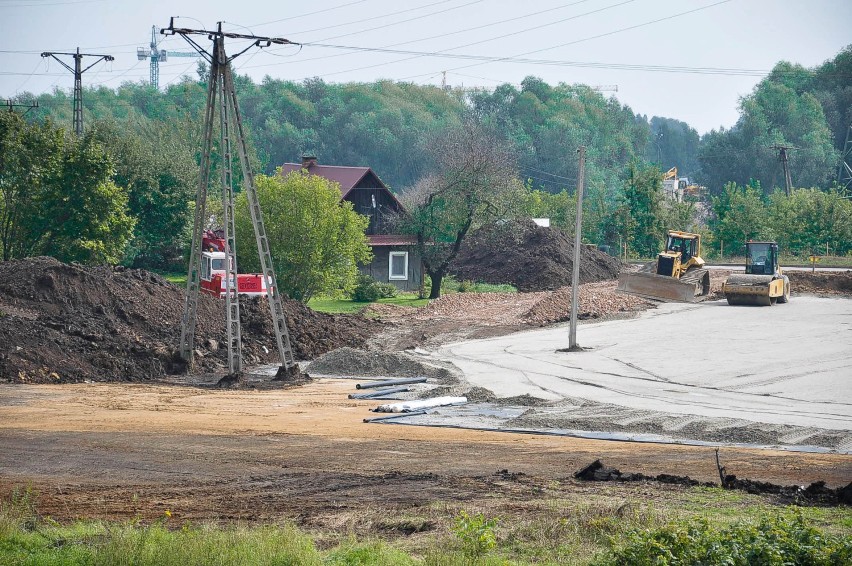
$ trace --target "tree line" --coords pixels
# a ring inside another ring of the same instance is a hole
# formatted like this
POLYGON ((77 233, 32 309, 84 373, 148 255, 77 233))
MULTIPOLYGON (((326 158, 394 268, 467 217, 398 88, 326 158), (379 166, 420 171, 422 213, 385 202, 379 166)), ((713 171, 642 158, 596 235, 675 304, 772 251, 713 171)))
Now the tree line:
MULTIPOLYGON (((492 90, 435 87, 393 82, 330 84, 316 78, 298 83, 267 78, 257 84, 245 76, 236 81, 255 168, 271 177, 281 164, 298 160, 303 152, 318 155, 321 163, 371 166, 397 194, 410 193, 412 203, 451 169, 453 156, 437 150, 436 140, 456 138, 472 122, 490 135, 502 158, 503 180, 488 173, 488 214, 472 218, 468 231, 496 215, 492 201, 500 200, 501 215, 549 216, 555 225, 572 229, 577 146, 587 146, 584 239, 637 258, 656 254, 666 228, 701 231, 708 254, 733 253, 747 237, 776 238, 789 253, 808 254, 827 245, 830 253, 850 254, 849 196, 832 183, 852 116, 852 53, 852 46, 813 70, 782 62, 742 100, 737 125, 701 136, 687 124, 670 118, 646 117, 584 85, 550 84, 530 76, 518 86, 503 84, 492 90), (677 204, 662 197, 661 174, 672 165, 707 187, 698 198, 677 204), (790 145, 790 169, 796 189, 789 197, 775 190, 784 181, 773 145, 790 145), (505 200, 489 198, 507 189, 505 200)), ((0 119, 0 235, 4 259, 47 253, 68 261, 120 263, 144 268, 175 269, 183 265, 198 170, 200 133, 206 89, 206 70, 201 66, 197 78, 188 77, 160 92, 146 85, 126 83, 117 89, 91 88, 84 92, 85 135, 78 139, 69 135, 71 99, 60 90, 38 96, 39 109, 23 117, 5 112, 0 119)), ((447 209, 442 214, 465 214, 447 209)))

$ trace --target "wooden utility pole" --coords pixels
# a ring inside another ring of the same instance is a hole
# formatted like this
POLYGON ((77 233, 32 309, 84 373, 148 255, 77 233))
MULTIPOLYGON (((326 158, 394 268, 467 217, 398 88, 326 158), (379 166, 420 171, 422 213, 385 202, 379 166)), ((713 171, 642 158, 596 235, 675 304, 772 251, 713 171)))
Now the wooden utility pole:
POLYGON ((779 160, 782 164, 785 180, 785 193, 788 198, 791 194, 792 188, 792 183, 789 168, 787 151, 795 148, 791 146, 786 146, 778 144, 771 145, 771 148, 779 151, 779 160))
POLYGON ((579 156, 579 164, 577 190, 577 206, 576 215, 572 283, 572 293, 570 317, 569 344, 568 351, 575 351, 581 349, 577 343, 576 335, 578 310, 578 301, 580 281, 580 260, 582 225, 582 209, 585 161, 585 146, 581 146, 578 150, 579 156))
POLYGON ((73 127, 76 135, 82 136, 83 132, 82 89, 82 74, 100 61, 112 61, 115 59, 110 55, 80 53, 80 48, 78 47, 75 53, 43 52, 40 57, 51 57, 57 61, 67 69, 73 73, 75 81, 73 95, 73 127), (74 60, 74 69, 56 56, 57 55, 71 56, 74 60), (97 59, 91 64, 85 68, 82 68, 82 61, 83 57, 96 57, 97 59))

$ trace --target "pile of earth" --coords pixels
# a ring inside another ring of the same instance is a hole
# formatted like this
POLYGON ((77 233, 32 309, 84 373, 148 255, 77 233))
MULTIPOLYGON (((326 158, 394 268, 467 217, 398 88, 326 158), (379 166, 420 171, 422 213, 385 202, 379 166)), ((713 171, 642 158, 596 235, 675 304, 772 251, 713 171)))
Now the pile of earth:
MULTIPOLYGON (((458 279, 495 284, 511 284, 522 292, 553 290, 572 284, 574 247, 573 238, 556 228, 539 226, 530 220, 516 220, 487 226, 479 229, 466 239, 449 271, 458 279)), ((621 261, 591 246, 584 246, 580 251, 580 283, 586 283, 616 279, 622 267, 621 261)))
POLYGON ((787 270, 783 273, 788 276, 791 284, 791 289, 794 294, 801 293, 808 293, 822 295, 852 295, 852 270, 841 272, 816 272, 787 270))
MULTIPOLYGON (((132 381, 155 379, 186 371, 186 366, 177 354, 184 300, 182 289, 147 271, 106 267, 87 267, 64 264, 52 258, 40 257, 0 263, 0 380, 18 382, 132 381)), ((360 346, 380 328, 378 323, 359 317, 316 313, 298 302, 286 300, 283 305, 296 359, 311 359, 341 346, 360 346)), ((223 372, 226 367, 224 305, 218 298, 200 294, 196 332, 196 372, 223 372)), ((247 365, 276 362, 278 357, 271 317, 265 298, 241 298, 243 358, 247 365)))

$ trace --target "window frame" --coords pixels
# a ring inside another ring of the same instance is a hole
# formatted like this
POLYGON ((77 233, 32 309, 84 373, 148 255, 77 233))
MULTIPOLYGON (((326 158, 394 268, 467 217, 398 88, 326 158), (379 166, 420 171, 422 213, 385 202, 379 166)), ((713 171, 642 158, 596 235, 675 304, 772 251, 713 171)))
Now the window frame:
POLYGON ((407 281, 409 278, 409 271, 408 267, 409 263, 409 252, 405 251, 389 251, 389 260, 388 281, 407 281), (394 275, 393 270, 393 260, 395 256, 404 258, 404 275, 394 275))

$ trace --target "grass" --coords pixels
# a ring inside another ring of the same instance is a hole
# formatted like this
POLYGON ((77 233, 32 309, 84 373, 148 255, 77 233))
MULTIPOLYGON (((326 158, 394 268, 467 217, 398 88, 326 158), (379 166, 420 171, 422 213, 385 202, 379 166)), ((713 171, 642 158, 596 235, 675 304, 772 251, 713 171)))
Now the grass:
POLYGON ((308 302, 308 306, 315 311, 334 314, 352 314, 372 304, 389 304, 401 306, 420 307, 424 306, 428 303, 428 299, 420 299, 417 294, 401 294, 395 297, 376 300, 376 303, 356 302, 350 299, 342 299, 326 297, 317 297, 313 298, 308 302))
MULTIPOLYGON (((477 503, 437 502, 416 509, 364 506, 352 520, 363 525, 372 525, 367 536, 355 536, 352 524, 308 532, 287 521, 264 525, 226 524, 193 524, 175 519, 165 510, 159 518, 145 524, 138 520, 121 522, 83 521, 61 524, 38 514, 35 495, 26 490, 15 491, 9 500, 0 501, 0 564, 90 564, 187 565, 274 564, 339 566, 370 565, 483 566, 511 564, 598 564, 611 560, 611 553, 639 535, 703 521, 720 531, 737 524, 753 524, 789 513, 791 508, 772 505, 766 498, 711 488, 673 489, 650 485, 637 490, 603 487, 595 492, 564 490, 555 484, 522 499, 498 497, 477 503), (387 536, 395 527, 423 526, 425 531, 407 535, 387 536), (494 547, 482 544, 481 534, 493 535, 494 547), (482 519, 459 522, 459 518, 482 519)), ((834 540, 850 540, 852 514, 848 508, 804 508, 792 508, 810 525, 834 540)))

